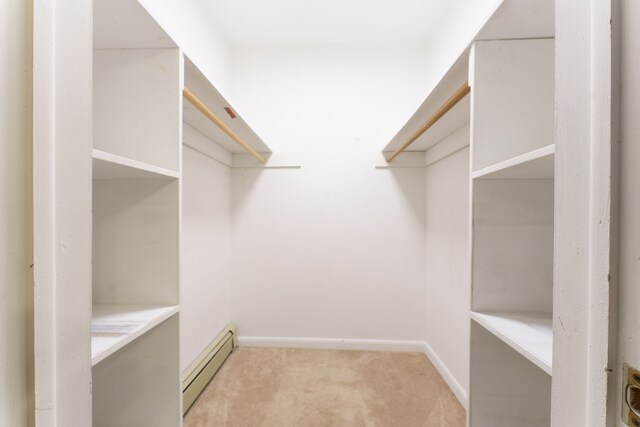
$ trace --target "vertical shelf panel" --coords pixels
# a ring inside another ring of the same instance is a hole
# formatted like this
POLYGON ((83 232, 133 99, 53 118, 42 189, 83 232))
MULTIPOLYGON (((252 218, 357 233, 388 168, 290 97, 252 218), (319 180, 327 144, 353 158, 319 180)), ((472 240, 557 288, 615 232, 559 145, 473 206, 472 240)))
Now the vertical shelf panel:
POLYGON ((93 203, 94 208, 93 291, 93 304, 131 304, 178 305, 178 254, 179 210, 178 201, 179 181, 149 180, 95 180, 94 184, 93 203))
POLYGON ((472 115, 472 142, 474 146, 472 161, 472 172, 552 144, 554 140, 554 39, 536 39, 534 40, 504 40, 475 42, 471 52, 470 71, 472 91, 471 107, 472 115))
POLYGON ((553 275, 553 232, 554 180, 473 180, 473 232, 472 311, 550 314, 552 309, 553 275))
POLYGON ((179 266, 183 63, 181 51, 161 27, 137 0, 94 0, 93 117, 93 275, 92 279, 93 423, 95 427, 153 426, 177 427, 182 425, 181 373, 179 363, 179 292, 180 283, 179 266))
POLYGON ((472 240, 472 302, 469 424, 474 427, 549 426, 551 414, 551 386, 554 220, 554 39, 530 39, 526 40, 492 40, 475 42, 471 50, 470 77, 472 88, 471 110, 472 240))
POLYGON ((174 315, 130 344, 93 367, 93 427, 135 426, 172 427, 181 426, 181 404, 178 335, 178 315, 174 315))
POLYGON ((94 148, 106 152, 175 171, 179 171, 179 149, 181 118, 181 86, 179 82, 181 63, 181 54, 178 48, 164 49, 111 49, 94 51, 94 148))
POLYGON ((470 411, 471 427, 548 427, 550 423, 551 389, 551 376, 525 358, 479 324, 471 321, 471 349, 473 356, 471 361, 470 392, 472 396, 470 411))

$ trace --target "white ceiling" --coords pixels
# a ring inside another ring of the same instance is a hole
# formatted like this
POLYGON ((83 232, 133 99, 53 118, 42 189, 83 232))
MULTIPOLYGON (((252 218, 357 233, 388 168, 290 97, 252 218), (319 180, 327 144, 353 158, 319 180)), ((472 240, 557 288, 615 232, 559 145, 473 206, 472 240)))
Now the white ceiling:
POLYGON ((317 44, 340 43, 395 42, 422 42, 429 38, 447 12, 459 0, 259 0, 203 0, 210 13, 212 24, 216 26, 216 31, 231 45, 240 47, 280 44, 317 44))

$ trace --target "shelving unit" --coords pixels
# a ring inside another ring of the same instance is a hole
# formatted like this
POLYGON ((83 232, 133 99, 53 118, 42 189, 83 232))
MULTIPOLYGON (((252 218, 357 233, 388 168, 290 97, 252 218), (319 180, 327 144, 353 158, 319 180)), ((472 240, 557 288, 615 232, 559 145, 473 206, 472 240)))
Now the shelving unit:
MULTIPOLYGON (((91 343, 92 348, 93 422, 94 427, 131 426, 175 427, 182 425, 182 374, 180 366, 180 250, 182 183, 182 150, 184 142, 232 167, 234 155, 254 150, 257 158, 268 158, 271 151, 221 93, 183 52, 137 0, 94 0, 93 111, 92 163, 93 167, 93 259, 91 343), (202 108, 194 108, 194 96, 202 108)), ((243 164, 252 167, 258 161, 243 159, 243 164)))
POLYGON ((555 2, 551 0, 503 0, 484 23, 405 125, 383 149, 382 153, 390 167, 416 167, 422 160, 415 157, 416 152, 425 152, 424 165, 433 157, 440 159, 463 148, 458 137, 451 139, 447 137, 467 126, 469 130, 471 191, 471 325, 470 380, 468 421, 470 427, 548 426, 550 422, 553 331, 552 324, 553 273, 554 149, 554 20, 555 2), (472 91, 407 147, 418 129, 423 128, 459 87, 467 81, 472 91), (394 159, 391 154, 404 148, 408 151, 394 159))
POLYGON ((553 269, 554 172, 554 39, 519 39, 476 41, 470 50, 471 100, 471 150, 472 226, 471 307, 470 402, 469 420, 472 427, 547 426, 550 422, 553 334, 552 329, 553 269))
POLYGON ((91 328, 93 392, 93 426, 130 425, 172 427, 181 426, 181 375, 179 361, 179 268, 183 62, 182 52, 136 0, 94 0, 93 175, 93 299, 91 328))

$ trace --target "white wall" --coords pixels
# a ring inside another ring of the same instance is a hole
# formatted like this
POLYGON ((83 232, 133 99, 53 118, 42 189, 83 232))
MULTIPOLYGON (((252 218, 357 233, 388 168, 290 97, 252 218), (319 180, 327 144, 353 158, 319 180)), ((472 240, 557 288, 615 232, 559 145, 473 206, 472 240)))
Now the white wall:
POLYGON ((33 408, 28 393, 33 348, 31 344, 32 322, 27 318, 31 316, 32 282, 30 266, 32 262, 31 167, 31 67, 32 63, 31 34, 32 9, 30 3, 17 0, 0 2, 0 91, 3 95, 0 107, 0 246, 1 253, 0 260, 0 425, 21 427, 33 421, 33 408))
MULTIPOLYGON (((466 403, 469 384, 469 333, 470 328, 469 311, 470 300, 469 271, 469 149, 468 147, 428 166, 425 177, 426 185, 426 220, 425 224, 426 238, 425 266, 426 270, 426 325, 425 336, 428 348, 427 352, 461 401, 466 403)), ((469 127, 467 125, 441 142, 447 144, 462 140, 469 141, 469 127)))
POLYGON ((424 169, 374 169, 373 156, 404 123, 424 95, 424 75, 429 63, 421 54, 421 46, 310 46, 302 47, 244 50, 236 52, 233 63, 234 88, 233 99, 242 107, 246 119, 275 151, 296 151, 303 154, 302 169, 233 169, 232 312, 241 336, 265 337, 350 338, 369 340, 424 340, 424 169))
MULTIPOLYGON (((181 345, 181 366, 182 372, 192 363, 232 319, 230 311, 231 223, 231 173, 229 168, 208 156, 187 146, 183 146, 183 175, 182 190, 183 206, 181 256, 181 304, 180 323, 181 345)), ((185 142, 198 137, 198 132, 185 126, 185 142)))

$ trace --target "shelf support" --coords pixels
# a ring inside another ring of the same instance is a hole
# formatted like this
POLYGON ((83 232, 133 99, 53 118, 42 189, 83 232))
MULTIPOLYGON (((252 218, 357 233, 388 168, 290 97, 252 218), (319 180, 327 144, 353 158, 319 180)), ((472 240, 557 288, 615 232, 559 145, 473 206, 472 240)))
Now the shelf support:
POLYGON ((187 88, 185 87, 183 91, 183 96, 197 109, 227 135, 232 139, 246 151, 262 163, 266 162, 266 158, 256 151, 254 149, 238 136, 200 100, 187 88))
POLYGON ((470 87, 466 81, 437 111, 414 132, 410 138, 393 152, 386 160, 390 162, 414 142, 424 133, 470 92, 470 87))

